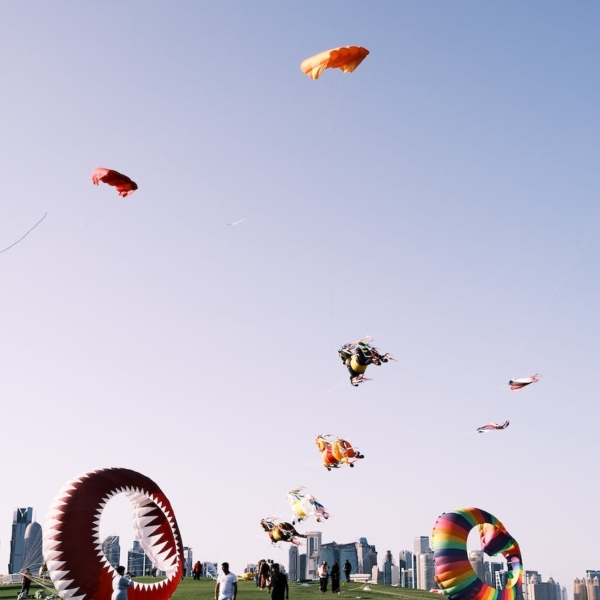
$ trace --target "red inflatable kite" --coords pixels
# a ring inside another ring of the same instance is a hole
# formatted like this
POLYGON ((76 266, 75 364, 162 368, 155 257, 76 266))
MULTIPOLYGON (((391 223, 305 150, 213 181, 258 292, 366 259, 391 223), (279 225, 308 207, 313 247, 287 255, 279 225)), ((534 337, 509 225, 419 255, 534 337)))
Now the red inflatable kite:
POLYGON ((149 478, 137 472, 122 468, 111 468, 88 472, 68 482, 58 494, 50 508, 43 531, 43 555, 51 578, 61 598, 77 600, 97 600, 110 598, 113 590, 112 585, 116 572, 103 553, 99 530, 101 514, 108 501, 117 494, 124 493, 133 504, 133 523, 138 541, 154 566, 166 573, 166 578, 155 584, 141 584, 136 582, 128 591, 128 600, 168 600, 174 593, 182 578, 184 557, 181 537, 172 507, 161 489, 149 478))
POLYGON ((92 172, 92 180, 95 185, 99 185, 100 180, 101 181, 109 185, 114 186, 119 193, 119 196, 126 197, 138 189, 137 184, 128 177, 114 170, 99 167, 92 172))

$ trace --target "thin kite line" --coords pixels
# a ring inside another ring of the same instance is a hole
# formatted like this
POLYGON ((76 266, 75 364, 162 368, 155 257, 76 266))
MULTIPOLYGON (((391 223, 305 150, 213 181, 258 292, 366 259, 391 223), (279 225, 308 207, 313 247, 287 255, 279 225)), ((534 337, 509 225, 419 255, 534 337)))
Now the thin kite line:
POLYGON ((47 215, 47 213, 45 213, 43 217, 32 227, 18 240, 4 249, 0 251, 0 254, 3 253, 11 248, 17 244, 21 241, 43 221, 47 215))

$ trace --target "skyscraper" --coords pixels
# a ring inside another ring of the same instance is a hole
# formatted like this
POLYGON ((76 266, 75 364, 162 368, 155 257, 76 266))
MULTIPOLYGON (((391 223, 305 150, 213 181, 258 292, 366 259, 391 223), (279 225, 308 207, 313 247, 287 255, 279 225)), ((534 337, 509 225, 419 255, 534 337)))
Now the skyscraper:
POLYGON ((304 578, 300 574, 300 554, 297 546, 292 544, 289 549, 289 553, 288 556, 289 560, 288 565, 289 579, 292 581, 297 581, 304 578))
POLYGON ((362 537, 355 543, 357 554, 357 560, 358 564, 357 571, 360 574, 371 574, 374 566, 377 566, 377 552, 374 545, 369 545, 366 538, 362 537))
POLYGON ((106 537, 102 543, 102 550, 106 558, 110 565, 114 567, 120 565, 121 556, 120 541, 119 536, 110 535, 106 537))
POLYGON ((312 531, 306 533, 306 545, 307 549, 306 558, 306 572, 303 578, 309 580, 317 579, 317 572, 319 552, 321 544, 321 532, 312 531))
MULTIPOLYGON (((431 589, 427 585, 425 572, 428 567, 428 562, 425 560, 421 561, 421 554, 426 556, 432 554, 429 545, 429 536, 420 536, 415 538, 414 539, 414 550, 412 558, 413 586, 414 588, 423 589, 431 589)), ((431 555, 431 562, 433 562, 433 558, 431 555)))
POLYGON ((23 567, 25 554, 25 532, 28 526, 33 520, 33 510, 30 506, 26 508, 18 508, 14 511, 13 516, 12 532, 10 546, 10 553, 8 569, 9 573, 20 573, 23 567))

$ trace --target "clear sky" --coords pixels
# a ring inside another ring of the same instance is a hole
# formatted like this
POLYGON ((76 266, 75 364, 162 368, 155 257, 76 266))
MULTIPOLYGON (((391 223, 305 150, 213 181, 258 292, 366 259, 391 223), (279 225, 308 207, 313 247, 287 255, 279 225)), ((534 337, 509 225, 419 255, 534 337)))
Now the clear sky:
MULTIPOLYGON (((599 567, 598 472, 599 260, 600 4, 591 1, 421 2, 268 2, 132 1, 27 3, 7 0, 0 3, 2 78, 0 249, 12 244, 47 212, 47 218, 20 243, 0 255, 2 290, 0 377, 3 483, 0 498, 0 571, 7 571, 12 513, 17 506, 33 506, 41 523, 55 494, 70 478, 95 468, 119 466, 138 470, 160 484, 175 509, 184 540, 199 560, 229 560, 235 572, 263 557, 287 563, 287 548, 272 548, 258 521, 267 515, 290 519, 287 490, 304 484, 333 515, 322 525, 309 522, 301 530, 321 529, 324 541, 350 542, 363 535, 381 554, 412 548, 414 536, 428 535, 440 513, 465 506, 483 507, 500 519, 522 547, 524 567, 555 578, 571 592, 573 578, 599 567), (373 380, 353 389, 337 354, 339 345, 369 335, 399 362, 368 369, 373 380), (299 71, 301 60, 324 49, 351 44, 366 46, 371 53, 352 75, 330 70, 314 82, 299 71), (321 465, 314 441, 319 432, 345 436, 367 456, 355 468, 328 472, 321 465), (140 189, 126 200, 105 184, 94 188, 89 175, 100 165, 128 174, 140 189), (540 372, 540 383, 510 393, 507 380, 540 372), (476 435, 477 426, 511 419, 504 432, 476 435)), ((101 524, 106 533, 130 535, 129 509, 115 498, 101 524)))

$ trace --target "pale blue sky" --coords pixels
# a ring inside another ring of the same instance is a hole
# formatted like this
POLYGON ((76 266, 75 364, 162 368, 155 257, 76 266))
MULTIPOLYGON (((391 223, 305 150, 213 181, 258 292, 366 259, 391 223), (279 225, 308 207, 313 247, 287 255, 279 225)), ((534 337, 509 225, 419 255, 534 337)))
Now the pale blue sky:
MULTIPOLYGON (((414 536, 428 535, 440 513, 473 504, 495 514, 521 545, 525 568, 556 578, 571 592, 573 578, 598 565, 597 465, 600 212, 598 206, 600 5, 594 2, 302 2, 62 2, 28 4, 9 0, 0 3, 2 212, 0 247, 9 246, 47 212, 46 220, 18 245, 0 256, 3 295, 0 394, 2 398, 4 485, 0 500, 0 571, 7 570, 12 510, 33 505, 41 522, 53 497, 67 480, 93 468, 121 466, 138 470, 161 485, 175 509, 185 542, 200 560, 229 560, 235 572, 263 557, 287 563, 287 548, 272 548, 258 521, 265 516, 289 517, 287 490, 305 484, 333 516, 319 528, 325 541, 349 542, 363 535, 381 552, 411 549, 414 536), (399 362, 368 369, 373 381, 351 388, 336 348, 369 334, 399 362), (366 46, 371 53, 352 75, 330 70, 313 82, 298 69, 304 57, 348 43, 366 46), (323 470, 313 438, 321 432, 345 436, 367 456, 355 469, 323 470), (91 185, 91 171, 100 166, 121 170, 137 182, 140 190, 124 200, 111 187, 91 185), (511 394, 506 382, 541 372, 539 384, 511 394), (475 435, 478 425, 509 419, 511 427, 497 434, 475 435)), ((125 506, 116 501, 102 525, 125 537, 131 528, 125 506)))

